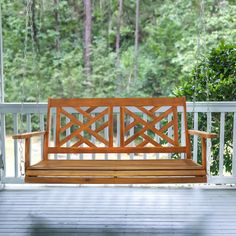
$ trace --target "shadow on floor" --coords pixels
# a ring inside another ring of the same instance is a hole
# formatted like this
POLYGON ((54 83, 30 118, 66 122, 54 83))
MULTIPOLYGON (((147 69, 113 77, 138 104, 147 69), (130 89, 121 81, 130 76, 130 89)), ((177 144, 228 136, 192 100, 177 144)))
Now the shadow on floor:
POLYGON ((94 227, 97 222, 89 222, 94 223, 90 229, 89 224, 85 225, 80 224, 75 221, 71 222, 71 224, 67 223, 53 221, 44 217, 32 215, 30 217, 32 221, 30 232, 30 236, 54 236, 58 235, 71 236, 96 236, 94 235, 103 236, 130 236, 153 235, 157 235, 166 236, 175 235, 182 236, 186 235, 199 236, 205 236, 206 222, 209 222, 210 215, 205 215, 200 217, 195 221, 190 223, 186 221, 187 222, 179 222, 177 227, 174 219, 169 220, 169 222, 164 222, 163 225, 155 225, 155 221, 152 225, 145 225, 145 224, 134 227, 129 221, 125 224, 117 224, 117 222, 111 223, 113 222, 107 223, 105 222, 98 227, 94 227))

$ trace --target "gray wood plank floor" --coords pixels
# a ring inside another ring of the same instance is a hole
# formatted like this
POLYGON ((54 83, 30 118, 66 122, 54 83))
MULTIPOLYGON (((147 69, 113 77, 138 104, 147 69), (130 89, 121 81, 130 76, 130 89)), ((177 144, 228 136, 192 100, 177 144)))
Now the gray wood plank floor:
POLYGON ((219 235, 236 235, 236 189, 178 188, 115 187, 87 187, 42 187, 38 189, 8 189, 0 191, 0 236, 16 235, 19 236, 59 235, 72 236, 76 235, 80 236, 101 235, 108 236, 127 235, 131 236, 148 235, 161 235, 165 236, 174 235, 182 236, 191 235, 197 236, 204 235, 208 236, 219 235))

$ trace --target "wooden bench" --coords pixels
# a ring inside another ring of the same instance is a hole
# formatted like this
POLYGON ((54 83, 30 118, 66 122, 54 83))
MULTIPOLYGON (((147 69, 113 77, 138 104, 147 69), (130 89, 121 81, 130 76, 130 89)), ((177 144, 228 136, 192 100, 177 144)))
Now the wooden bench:
POLYGON ((48 99, 47 128, 45 132, 36 132, 14 135, 13 139, 25 139, 25 182, 30 183, 81 183, 102 184, 106 183, 113 184, 152 183, 202 183, 207 182, 206 159, 206 142, 207 138, 213 138, 217 135, 200 131, 188 130, 186 114, 186 100, 183 96, 182 98, 121 98, 65 99, 48 99), (31 137, 44 135, 43 158, 38 164, 30 165, 30 141, 31 137), (107 159, 100 160, 94 159, 86 160, 77 159, 67 159, 63 160, 50 158, 51 155, 60 155, 67 154, 75 156, 75 154, 89 155, 107 153, 119 154, 119 158, 115 160, 107 159), (191 158, 190 135, 196 135, 200 136, 202 144, 202 164, 195 163, 191 158), (184 159, 163 159, 163 154, 159 156, 159 159, 145 159, 145 153, 184 154, 184 159), (179 140, 184 139, 186 145, 181 145, 179 140), (55 137, 53 145, 50 141, 51 136, 55 137), (128 158, 130 153, 133 153, 133 159, 128 158), (52 125, 52 117, 54 117, 54 125, 52 125), (184 122, 182 129, 180 121, 184 122))

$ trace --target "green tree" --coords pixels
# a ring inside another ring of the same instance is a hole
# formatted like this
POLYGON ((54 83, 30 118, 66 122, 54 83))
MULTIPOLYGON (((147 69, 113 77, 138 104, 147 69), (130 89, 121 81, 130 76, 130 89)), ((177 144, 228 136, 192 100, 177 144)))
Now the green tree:
MULTIPOLYGON (((180 86, 175 89, 174 94, 177 96, 186 96, 188 101, 193 101, 194 98, 198 101, 235 101, 236 99, 236 44, 224 44, 223 42, 217 47, 212 49, 209 54, 200 61, 194 68, 190 76, 182 78, 180 86)), ((225 122, 225 129, 224 164, 226 172, 232 172, 232 166, 233 132, 233 113, 226 113, 225 122)), ((213 159, 211 169, 212 173, 217 174, 219 170, 219 140, 213 140, 213 159)), ((217 113, 213 115, 212 125, 213 123, 213 131, 219 134, 220 120, 220 115, 217 113)), ((200 128, 206 129, 206 117, 200 117, 199 124, 200 128)))
POLYGON ((91 96, 149 96, 169 96, 176 85, 190 73, 196 60, 197 38, 199 33, 199 24, 204 24, 206 29, 205 33, 201 32, 201 39, 206 39, 206 49, 214 48, 223 39, 227 42, 236 42, 235 21, 236 9, 235 0, 205 0, 204 17, 200 18, 202 11, 198 0, 183 0, 179 1, 165 0, 145 0, 139 1, 138 20, 136 16, 136 0, 90 0, 91 16, 87 17, 91 20, 91 34, 88 38, 90 47, 86 47, 87 63, 83 54, 85 48, 84 39, 84 20, 85 16, 84 1, 68 0, 54 0, 50 1, 34 0, 2 0, 3 37, 4 55, 5 98, 6 102, 33 101, 46 101, 48 97, 91 96), (116 52, 117 32, 117 22, 119 14, 119 2, 122 3, 122 10, 119 33, 119 68, 113 59, 116 52), (89 66, 90 75, 89 80, 80 72, 85 65, 89 66), (134 64, 138 65, 137 75, 134 71, 134 64), (136 47, 135 51, 135 28, 136 30, 136 47), (104 88, 108 85, 109 89, 104 88))

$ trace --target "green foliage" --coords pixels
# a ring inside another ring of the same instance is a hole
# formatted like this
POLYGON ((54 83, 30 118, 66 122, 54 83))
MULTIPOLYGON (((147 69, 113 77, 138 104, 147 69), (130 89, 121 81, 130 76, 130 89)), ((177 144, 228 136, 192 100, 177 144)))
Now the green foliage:
MULTIPOLYGON (((200 60, 198 64, 194 68, 190 76, 182 79, 180 86, 175 89, 174 94, 177 96, 186 96, 188 100, 192 101, 194 98, 198 101, 235 101, 236 99, 236 44, 226 44, 222 42, 218 47, 212 49, 210 53, 200 60)), ((233 113, 225 113, 225 135, 224 160, 225 172, 232 172, 232 154, 233 142, 232 138, 233 136, 232 132, 233 128, 233 113)), ((213 142, 212 152, 213 159, 211 169, 212 173, 218 174, 219 168, 219 140, 215 139, 213 142)), ((220 133, 219 126, 220 128, 220 118, 219 114, 213 114, 212 120, 213 132, 220 133)), ((206 130, 206 117, 200 117, 199 122, 199 126, 202 130, 206 130)))
POLYGON ((198 101, 206 101, 206 99, 214 101, 232 101, 236 100, 236 65, 235 61, 236 57, 236 44, 225 44, 223 41, 218 47, 211 50, 210 54, 201 60, 194 68, 192 72, 191 76, 183 78, 181 81, 181 85, 175 90, 174 94, 178 96, 187 96, 188 100, 193 100, 194 95, 198 101))
POLYGON ((92 52, 93 58, 92 56, 92 61, 93 73, 91 77, 92 82, 88 89, 91 91, 85 96, 90 97, 113 97, 115 96, 116 88, 116 84, 117 70, 114 66, 116 62, 116 56, 114 52, 107 51, 106 45, 106 41, 102 38, 101 39, 97 38, 93 45, 92 52))
MULTIPOLYGON (((173 61, 181 66, 181 76, 188 76, 192 69, 192 65, 195 64, 197 54, 204 55, 205 51, 209 51, 217 46, 221 41, 225 41, 227 43, 236 43, 236 24, 235 20, 236 6, 235 1, 221 1, 209 0, 205 2, 205 9, 204 13, 200 13, 200 7, 199 5, 201 1, 195 1, 195 7, 191 9, 193 9, 192 19, 194 20, 194 24, 190 25, 192 24, 186 20, 191 18, 187 17, 185 21, 186 26, 186 30, 183 34, 183 37, 175 44, 179 52, 185 52, 183 53, 178 53, 178 56, 173 61), (201 14, 204 14, 204 19, 197 17, 201 14), (200 48, 198 47, 198 43, 203 46, 200 48), (187 27, 190 27, 188 30, 187 27)), ((184 16, 187 14, 183 14, 183 18, 184 16)))
MULTIPOLYGON (((46 101, 48 97, 112 97, 117 96, 121 97, 130 96, 168 96, 172 94, 172 89, 189 75, 196 60, 197 42, 198 34, 202 43, 205 38, 206 49, 213 49, 222 39, 227 43, 236 42, 236 27, 235 23, 236 7, 234 0, 209 0, 205 1, 205 24, 200 20, 200 1, 194 0, 183 0, 179 1, 145 0, 140 1, 138 68, 138 79, 134 80, 134 69, 135 13, 136 1, 124 0, 121 26, 120 31, 120 63, 117 67, 115 46, 116 42, 118 7, 118 0, 92 0, 92 34, 91 57, 92 72, 90 78, 84 77, 83 44, 84 14, 83 1, 74 1, 60 0, 59 5, 55 6, 53 1, 36 1, 33 19, 32 12, 32 7, 27 9, 26 5, 27 1, 2 0, 4 53, 5 100, 9 102, 32 101, 46 101), (59 21, 57 24, 55 17, 55 10, 59 16, 59 21), (59 48, 55 47, 57 39, 59 43, 59 48), (207 32, 203 33, 203 25, 205 26, 207 32)), ((217 99, 227 99, 227 93, 220 95, 220 89, 229 89, 228 85, 221 79, 214 91, 218 95, 217 99)), ((227 83, 231 83, 228 78, 227 83)))

